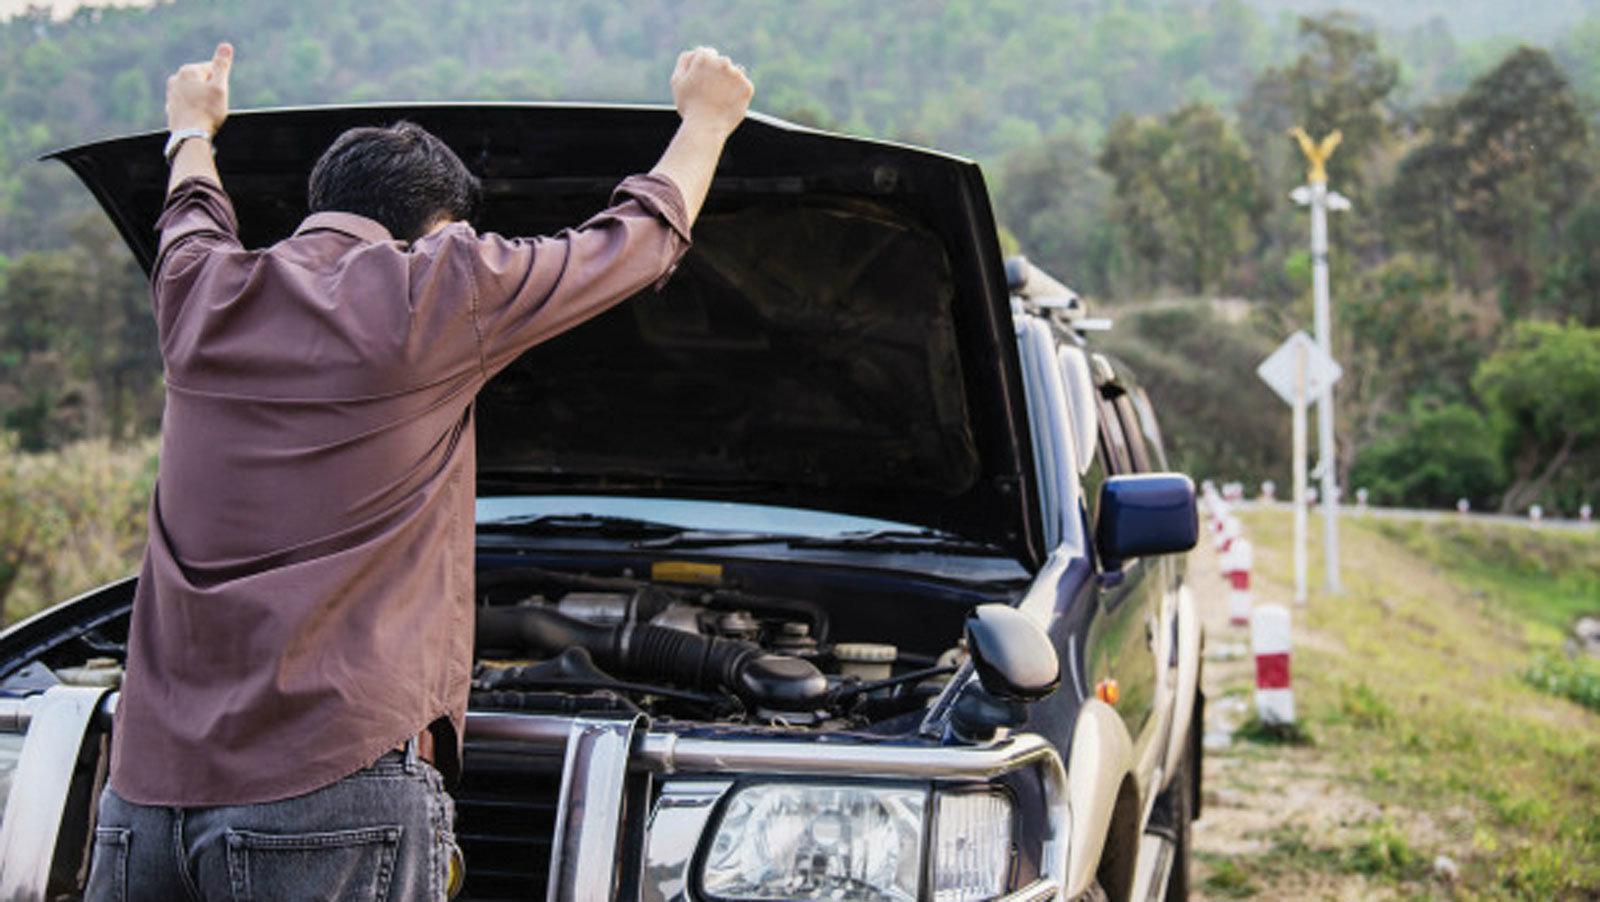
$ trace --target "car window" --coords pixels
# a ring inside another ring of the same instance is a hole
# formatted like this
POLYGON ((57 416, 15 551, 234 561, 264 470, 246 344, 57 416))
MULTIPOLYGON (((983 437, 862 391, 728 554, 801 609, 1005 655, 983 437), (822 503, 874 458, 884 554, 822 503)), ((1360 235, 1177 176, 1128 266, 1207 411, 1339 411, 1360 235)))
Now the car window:
POLYGON ((1114 405, 1120 415, 1120 420, 1133 464, 1137 472, 1151 472, 1155 469, 1137 413, 1128 394, 1122 394, 1115 400, 1114 405))
POLYGON ((1111 474, 1125 474, 1134 472, 1134 467, 1126 436, 1115 406, 1110 400, 1103 397, 1100 400, 1100 421, 1101 441, 1104 446, 1111 474))
POLYGON ((1146 392, 1141 387, 1130 396, 1138 416, 1139 427, 1145 438, 1146 445, 1151 455, 1152 464, 1155 469, 1165 471, 1169 468, 1165 451, 1165 444, 1153 406, 1146 392))
POLYGON ((1081 481, 1084 502, 1087 510, 1089 533, 1092 537, 1097 520, 1100 503, 1101 488, 1107 477, 1107 466, 1102 446, 1097 442, 1088 468, 1082 476, 1081 481))

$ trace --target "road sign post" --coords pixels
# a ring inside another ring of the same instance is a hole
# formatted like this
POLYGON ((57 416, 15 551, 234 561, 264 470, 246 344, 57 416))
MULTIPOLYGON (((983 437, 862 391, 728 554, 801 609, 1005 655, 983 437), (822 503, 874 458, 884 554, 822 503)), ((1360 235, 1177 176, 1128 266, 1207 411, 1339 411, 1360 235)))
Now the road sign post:
POLYGON ((1302 331, 1296 331, 1257 368, 1258 375, 1292 408, 1292 434, 1294 535, 1295 601, 1303 604, 1307 596, 1307 559, 1306 542, 1309 487, 1306 469, 1307 445, 1307 405, 1326 396, 1335 382, 1342 376, 1342 368, 1302 331))
POLYGON ((1306 470, 1307 434, 1306 400, 1307 378, 1306 347, 1300 346, 1294 350, 1295 370, 1292 406, 1293 488, 1294 553, 1295 588, 1294 600, 1298 604, 1304 604, 1307 598, 1307 474, 1306 470))

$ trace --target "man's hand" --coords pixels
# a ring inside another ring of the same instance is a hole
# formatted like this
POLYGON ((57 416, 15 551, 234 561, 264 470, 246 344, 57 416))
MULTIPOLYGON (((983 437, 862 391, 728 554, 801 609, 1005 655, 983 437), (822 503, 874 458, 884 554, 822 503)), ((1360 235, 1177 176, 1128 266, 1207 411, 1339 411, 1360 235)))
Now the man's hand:
POLYGON ((711 128, 725 137, 733 131, 745 117, 754 89, 742 68, 712 48, 702 46, 680 54, 671 79, 671 84, 675 105, 685 123, 711 128))
POLYGON ((166 110, 169 130, 174 131, 185 128, 201 128, 214 135, 228 116, 229 76, 234 53, 232 45, 225 42, 218 45, 211 61, 184 65, 167 80, 166 110))
POLYGON ((710 48, 700 47, 680 55, 671 78, 671 86, 676 107, 682 119, 679 129, 652 172, 668 177, 680 189, 690 225, 695 221, 707 194, 725 142, 744 118, 754 90, 742 68, 710 48))

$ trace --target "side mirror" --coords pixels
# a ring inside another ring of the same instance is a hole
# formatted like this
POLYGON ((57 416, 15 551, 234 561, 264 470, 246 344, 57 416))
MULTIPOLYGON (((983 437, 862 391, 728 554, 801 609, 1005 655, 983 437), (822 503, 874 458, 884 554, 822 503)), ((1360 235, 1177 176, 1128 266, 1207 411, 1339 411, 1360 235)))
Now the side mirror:
POLYGON ((1007 701, 1033 701, 1047 696, 1057 688, 1060 678, 1059 656, 1045 631, 1025 614, 1005 604, 994 603, 977 606, 966 621, 967 647, 983 689, 995 698, 1007 701))
POLYGON ((1102 484, 1095 543, 1107 570, 1117 569, 1127 559, 1189 551, 1198 540, 1198 518, 1194 485, 1186 475, 1175 473, 1158 473, 1110 477, 1102 484))

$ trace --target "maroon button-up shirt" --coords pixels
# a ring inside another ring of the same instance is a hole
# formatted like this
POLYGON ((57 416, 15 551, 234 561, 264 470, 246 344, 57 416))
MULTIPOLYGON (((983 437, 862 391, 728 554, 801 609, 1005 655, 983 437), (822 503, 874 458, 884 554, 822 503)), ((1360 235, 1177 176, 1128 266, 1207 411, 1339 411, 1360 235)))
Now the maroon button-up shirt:
POLYGON ((328 212, 311 215, 293 236, 265 250, 244 249, 227 195, 206 180, 188 180, 171 193, 163 216, 152 290, 168 384, 159 477, 149 516, 149 539, 134 602, 126 678, 116 714, 111 779, 115 792, 136 803, 190 806, 249 803, 291 797, 329 784, 368 764, 430 724, 454 727, 440 751, 447 760, 459 751, 469 688, 473 641, 474 397, 487 379, 531 346, 581 323, 669 273, 689 245, 683 196, 668 178, 646 174, 622 181, 611 207, 578 228, 547 238, 509 240, 455 223, 408 246, 366 217, 328 212))

